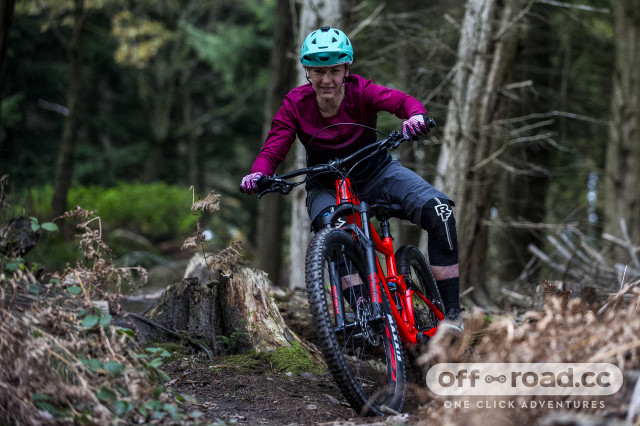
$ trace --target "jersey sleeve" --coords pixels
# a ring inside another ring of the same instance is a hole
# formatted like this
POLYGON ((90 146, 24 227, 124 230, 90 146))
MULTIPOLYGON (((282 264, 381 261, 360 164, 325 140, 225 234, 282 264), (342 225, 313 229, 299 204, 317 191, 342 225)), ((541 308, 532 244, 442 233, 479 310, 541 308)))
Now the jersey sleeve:
POLYGON ((365 103, 371 107, 374 111, 385 111, 390 113, 403 120, 417 114, 428 114, 423 104, 413 97, 395 89, 388 88, 384 86, 372 83, 370 80, 365 80, 363 90, 365 103))
POLYGON ((294 118, 293 105, 289 99, 285 97, 283 106, 278 110, 273 119, 271 129, 268 133, 265 142, 252 167, 252 173, 260 172, 268 176, 273 175, 278 165, 282 163, 295 141, 296 133, 296 122, 294 118))

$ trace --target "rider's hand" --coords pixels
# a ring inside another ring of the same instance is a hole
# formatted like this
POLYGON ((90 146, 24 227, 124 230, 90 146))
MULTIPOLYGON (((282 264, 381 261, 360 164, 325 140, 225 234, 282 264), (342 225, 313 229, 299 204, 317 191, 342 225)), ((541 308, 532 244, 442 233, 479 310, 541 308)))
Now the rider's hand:
POLYGON ((241 185, 242 190, 247 194, 254 194, 258 192, 257 182, 264 174, 260 172, 256 172, 245 176, 242 180, 241 185))
POLYGON ((427 122, 428 119, 426 114, 418 114, 411 117, 407 120, 403 122, 402 126, 404 139, 410 140, 417 141, 421 136, 425 135, 429 132, 429 128, 427 122))

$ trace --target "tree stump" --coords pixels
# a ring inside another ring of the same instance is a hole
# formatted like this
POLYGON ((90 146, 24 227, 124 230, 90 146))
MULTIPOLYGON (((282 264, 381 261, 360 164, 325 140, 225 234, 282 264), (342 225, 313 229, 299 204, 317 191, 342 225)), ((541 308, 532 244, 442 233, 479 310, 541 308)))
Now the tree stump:
POLYGON ((156 304, 143 315, 128 314, 134 321, 143 340, 165 340, 169 338, 183 337, 191 343, 204 343, 216 355, 243 352, 250 348, 259 351, 271 351, 283 346, 289 346, 294 342, 298 342, 313 355, 316 360, 321 360, 318 352, 302 341, 288 328, 279 312, 269 288, 269 282, 266 272, 238 265, 222 268, 207 266, 204 256, 199 253, 192 257, 181 281, 168 287, 156 304))

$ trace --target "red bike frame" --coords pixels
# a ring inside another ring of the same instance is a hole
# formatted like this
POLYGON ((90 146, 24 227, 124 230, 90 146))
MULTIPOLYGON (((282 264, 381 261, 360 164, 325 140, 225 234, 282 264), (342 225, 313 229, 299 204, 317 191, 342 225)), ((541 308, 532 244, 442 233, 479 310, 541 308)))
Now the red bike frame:
MULTIPOLYGON (((389 236, 381 238, 372 224, 370 225, 370 234, 376 251, 384 256, 386 265, 386 276, 383 270, 378 256, 376 256, 376 265, 377 271, 375 277, 369 277, 370 287, 372 300, 380 301, 381 285, 392 307, 391 312, 398 327, 399 335, 404 344, 408 346, 417 344, 419 340, 418 334, 422 333, 431 338, 437 332, 437 326, 426 331, 421 331, 416 328, 412 300, 413 295, 417 294, 441 322, 444 318, 443 313, 429 300, 422 293, 409 289, 402 275, 398 275, 393 244, 393 239, 389 236), (392 296, 388 283, 393 283, 397 288, 396 292, 397 298, 392 296), (400 310, 396 305, 400 304, 400 310)), ((357 206, 361 202, 351 188, 350 178, 336 179, 337 205, 347 202, 357 206)), ((348 222, 362 228, 362 223, 358 212, 346 217, 348 222)))

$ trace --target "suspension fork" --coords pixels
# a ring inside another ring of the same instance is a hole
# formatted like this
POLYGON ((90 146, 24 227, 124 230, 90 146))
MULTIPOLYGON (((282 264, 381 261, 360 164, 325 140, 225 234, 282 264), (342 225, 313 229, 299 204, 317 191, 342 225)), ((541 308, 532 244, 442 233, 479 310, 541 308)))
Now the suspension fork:
POLYGON ((382 304, 381 285, 377 270, 377 259, 374 242, 372 239, 370 219, 371 221, 371 212, 368 203, 361 201, 360 206, 360 213, 361 227, 364 237, 361 241, 364 247, 365 255, 365 260, 368 276, 368 281, 370 292, 374 318, 380 318, 382 315, 382 304))
POLYGON ((329 262, 329 270, 331 290, 331 294, 333 301, 334 316, 336 320, 336 330, 342 330, 345 324, 344 317, 345 312, 344 307, 342 290, 340 280, 340 275, 336 262, 329 262))

